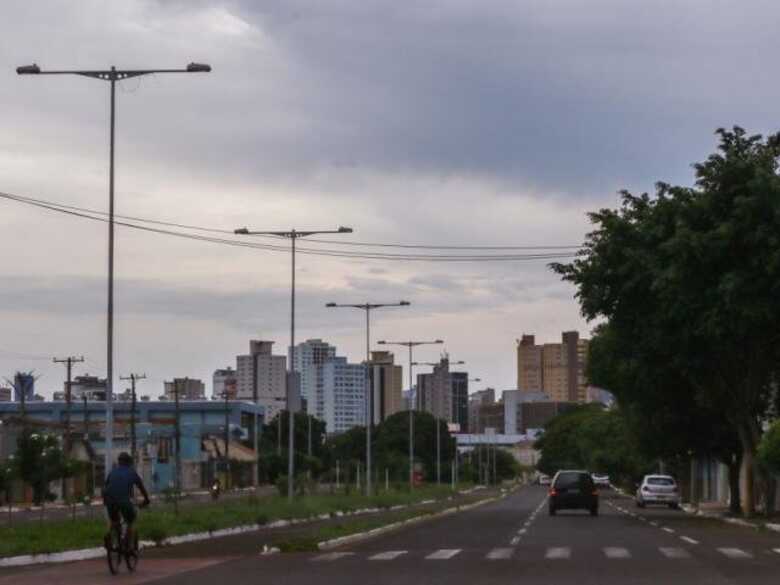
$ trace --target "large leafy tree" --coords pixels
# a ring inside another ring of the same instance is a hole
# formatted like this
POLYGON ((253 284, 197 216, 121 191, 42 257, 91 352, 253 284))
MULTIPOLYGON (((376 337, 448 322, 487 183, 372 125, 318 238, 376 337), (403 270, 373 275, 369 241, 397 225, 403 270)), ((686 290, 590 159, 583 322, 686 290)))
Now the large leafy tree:
POLYGON ((745 476, 745 514, 754 513, 753 479, 754 458, 780 359, 780 191, 778 168, 780 135, 750 137, 740 128, 718 129, 719 150, 702 163, 694 165, 697 183, 691 188, 658 183, 655 196, 623 193, 620 209, 604 209, 589 215, 596 229, 588 235, 583 252, 571 263, 552 266, 567 280, 575 284, 584 317, 605 319, 621 343, 638 343, 630 358, 642 364, 641 371, 649 373, 663 355, 665 372, 674 371, 674 379, 683 381, 679 391, 693 395, 681 402, 723 413, 739 439, 745 476))

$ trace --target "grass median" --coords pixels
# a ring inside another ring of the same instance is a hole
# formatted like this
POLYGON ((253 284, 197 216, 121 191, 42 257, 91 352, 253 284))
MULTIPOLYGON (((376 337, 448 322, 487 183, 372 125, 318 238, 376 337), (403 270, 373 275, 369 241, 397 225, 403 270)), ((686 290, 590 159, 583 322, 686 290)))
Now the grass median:
MULTIPOLYGON (((425 486, 413 491, 387 491, 370 497, 356 494, 318 494, 299 497, 290 502, 284 497, 276 496, 227 499, 216 502, 180 506, 178 516, 171 504, 156 505, 141 513, 138 523, 141 539, 161 542, 169 537, 192 533, 205 532, 245 525, 258 524, 263 525, 278 520, 306 519, 369 508, 389 509, 395 506, 413 504, 428 500, 443 500, 453 494, 448 487, 425 486)), ((11 526, 0 526, 0 557, 57 552, 100 546, 106 527, 104 519, 79 518, 75 520, 59 520, 40 523, 32 522, 11 526)), ((323 528, 324 539, 381 526, 380 519, 350 517, 350 521, 323 528)))

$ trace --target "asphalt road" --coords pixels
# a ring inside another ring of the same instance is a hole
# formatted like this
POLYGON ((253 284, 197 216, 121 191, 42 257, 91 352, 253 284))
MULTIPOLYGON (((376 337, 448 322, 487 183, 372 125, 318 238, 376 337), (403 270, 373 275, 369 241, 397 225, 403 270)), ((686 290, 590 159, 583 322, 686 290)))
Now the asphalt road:
MULTIPOLYGON (((208 554, 210 544, 202 543, 203 553, 199 558, 178 558, 175 547, 163 558, 144 558, 139 574, 119 579, 124 583, 211 585, 215 583, 294 585, 410 585, 414 583, 458 585, 523 584, 587 585, 594 584, 775 584, 780 578, 780 534, 763 532, 688 515, 683 512, 660 508, 636 509, 631 500, 609 493, 602 495, 600 516, 595 518, 584 512, 561 512, 553 518, 547 515, 544 488, 527 487, 503 500, 462 513, 422 523, 357 544, 321 553, 297 553, 262 556, 257 553, 228 557, 208 554)), ((0 572, 0 585, 36 583, 107 583, 103 563, 89 562, 62 567, 33 570, 3 577, 0 572), (92 579, 92 575, 102 575, 102 580, 92 579)))

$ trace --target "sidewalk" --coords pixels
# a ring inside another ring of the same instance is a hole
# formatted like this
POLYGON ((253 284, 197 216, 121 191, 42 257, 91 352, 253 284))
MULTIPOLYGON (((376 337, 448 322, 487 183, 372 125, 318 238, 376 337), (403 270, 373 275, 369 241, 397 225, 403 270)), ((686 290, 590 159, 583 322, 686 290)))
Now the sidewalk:
POLYGON ((682 504, 681 508, 687 513, 701 517, 718 519, 731 524, 757 529, 766 529, 780 533, 780 519, 769 522, 762 518, 758 517, 749 519, 731 516, 728 506, 718 502, 703 502, 695 506, 688 504, 682 504))

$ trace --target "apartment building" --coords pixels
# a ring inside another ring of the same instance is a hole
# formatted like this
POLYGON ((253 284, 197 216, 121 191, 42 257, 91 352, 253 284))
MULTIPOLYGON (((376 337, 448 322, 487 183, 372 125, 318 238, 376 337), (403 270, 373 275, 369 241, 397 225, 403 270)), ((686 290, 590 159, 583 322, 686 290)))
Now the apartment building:
POLYGON ((293 369, 299 373, 301 397, 305 400, 306 412, 320 419, 324 419, 324 386, 323 367, 326 362, 336 356, 336 347, 329 344, 320 339, 309 339, 295 346, 291 354, 293 369))
POLYGON ((402 366, 394 364, 394 354, 388 351, 372 351, 369 366, 369 379, 372 392, 372 419, 374 424, 378 424, 393 414, 403 410, 402 389, 402 379, 403 375, 402 366))
POLYGON ((175 401, 177 392, 179 401, 188 401, 205 400, 205 385, 200 379, 186 378, 174 378, 172 382, 164 381, 164 393, 163 398, 166 400, 175 401))
POLYGON ((587 357, 588 340, 580 339, 577 331, 562 332, 562 343, 547 343, 537 346, 534 335, 523 335, 517 344, 517 375, 518 389, 523 392, 545 392, 553 402, 587 402, 587 386, 585 372, 587 357))
POLYGON ((364 425, 366 420, 365 379, 366 368, 364 364, 349 364, 345 357, 333 357, 323 364, 323 399, 324 404, 323 417, 326 424, 326 432, 331 434, 344 432, 355 426, 364 425))
POLYGON ((235 369, 229 367, 215 370, 212 377, 212 399, 224 399, 227 393, 227 400, 236 400, 238 391, 237 384, 237 373, 235 369))
POLYGON ((287 357, 282 355, 276 355, 272 354, 273 341, 257 340, 251 340, 249 354, 237 356, 236 378, 237 382, 237 399, 256 402, 264 407, 267 420, 273 419, 280 411, 286 408, 286 395, 287 385, 286 371, 287 357))

